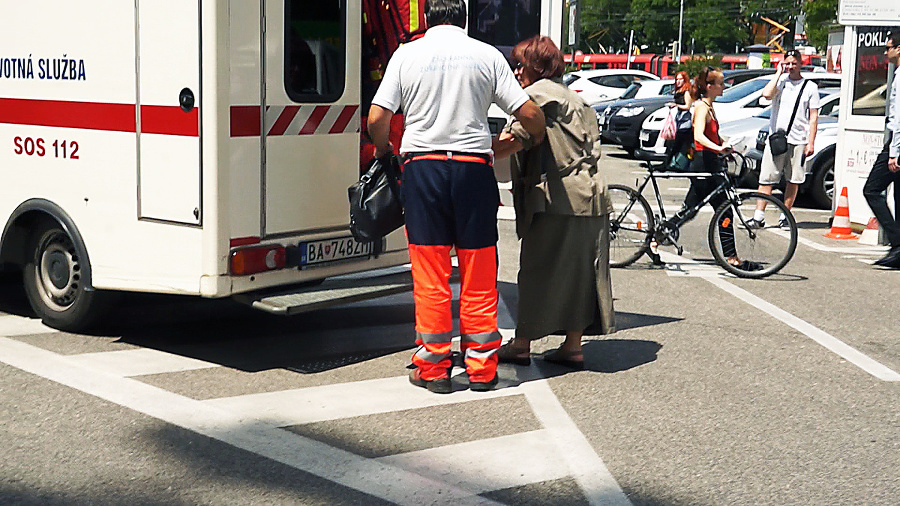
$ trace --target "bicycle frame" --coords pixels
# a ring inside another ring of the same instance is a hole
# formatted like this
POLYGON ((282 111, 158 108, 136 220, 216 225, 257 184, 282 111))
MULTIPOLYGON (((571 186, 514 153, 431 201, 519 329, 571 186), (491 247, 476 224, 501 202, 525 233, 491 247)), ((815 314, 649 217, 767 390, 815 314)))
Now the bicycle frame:
MULTIPOLYGON (((692 178, 709 178, 719 176, 723 179, 716 188, 695 205, 685 210, 682 216, 671 223, 675 230, 679 230, 686 223, 695 217, 698 212, 714 198, 720 194, 724 193, 734 212, 734 216, 739 220, 742 225, 746 226, 746 221, 737 208, 737 192, 734 182, 729 174, 723 170, 719 173, 697 172, 684 172, 659 174, 648 164, 648 174, 644 177, 644 181, 638 185, 636 189, 637 193, 642 194, 648 183, 651 182, 659 212, 657 223, 657 230, 653 231, 654 238, 658 233, 665 233, 660 225, 668 221, 665 211, 665 208, 657 179, 692 178)), ((678 243, 676 238, 671 236, 671 233, 666 233, 665 238, 677 247, 680 255, 682 250, 678 243)), ((755 238, 756 232, 750 231, 751 238, 755 238)), ((630 206, 626 211, 630 210, 630 206)))

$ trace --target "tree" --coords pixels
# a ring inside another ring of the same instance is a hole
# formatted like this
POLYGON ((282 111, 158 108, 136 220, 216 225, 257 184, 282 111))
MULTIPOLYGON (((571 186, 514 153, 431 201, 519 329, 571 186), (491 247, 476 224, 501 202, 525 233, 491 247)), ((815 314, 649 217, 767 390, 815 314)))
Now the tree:
POLYGON ((814 46, 823 52, 827 44, 827 37, 830 30, 836 25, 838 4, 840 0, 807 0, 804 5, 804 9, 806 13, 806 32, 810 45, 814 46))
POLYGON ((659 53, 667 51, 670 43, 678 39, 678 24, 680 0, 632 0, 629 13, 625 23, 635 30, 636 34, 640 34, 640 44, 645 44, 649 46, 649 51, 659 53))
POLYGON ((599 47, 621 49, 627 47, 630 28, 625 23, 625 19, 630 8, 631 0, 581 0, 581 43, 579 49, 586 52, 598 52, 599 47))

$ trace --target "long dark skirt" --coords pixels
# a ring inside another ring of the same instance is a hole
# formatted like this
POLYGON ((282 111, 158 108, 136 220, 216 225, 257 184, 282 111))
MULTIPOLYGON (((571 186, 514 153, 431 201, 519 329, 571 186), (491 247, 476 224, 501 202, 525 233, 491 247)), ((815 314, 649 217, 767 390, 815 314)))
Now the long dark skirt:
POLYGON ((516 338, 530 340, 565 331, 581 331, 590 328, 590 333, 607 334, 615 332, 615 320, 609 266, 609 221, 607 216, 573 216, 538 213, 534 218, 528 231, 522 239, 518 280, 519 299, 516 338))

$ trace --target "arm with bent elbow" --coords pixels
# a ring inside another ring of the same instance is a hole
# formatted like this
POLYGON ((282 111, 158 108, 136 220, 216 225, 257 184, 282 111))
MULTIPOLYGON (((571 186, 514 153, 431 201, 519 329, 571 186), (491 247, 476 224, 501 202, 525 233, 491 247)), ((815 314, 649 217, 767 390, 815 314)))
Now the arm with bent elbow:
POLYGON ((534 101, 528 100, 519 108, 513 114, 520 123, 524 129, 531 137, 532 141, 532 145, 537 145, 542 141, 545 134, 546 126, 545 124, 546 120, 542 110, 534 101))

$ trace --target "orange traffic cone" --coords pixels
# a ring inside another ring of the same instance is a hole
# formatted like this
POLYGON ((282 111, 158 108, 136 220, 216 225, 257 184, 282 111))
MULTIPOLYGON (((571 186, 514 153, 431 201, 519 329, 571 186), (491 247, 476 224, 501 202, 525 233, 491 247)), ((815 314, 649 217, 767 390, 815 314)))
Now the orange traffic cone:
POLYGON ((878 245, 879 241, 879 223, 875 217, 871 217, 868 222, 866 227, 860 236, 858 242, 865 245, 878 245))
POLYGON ((849 215, 848 192, 847 187, 843 187, 838 201, 838 205, 833 218, 831 232, 822 235, 825 237, 836 239, 856 239, 856 235, 852 233, 849 215))

